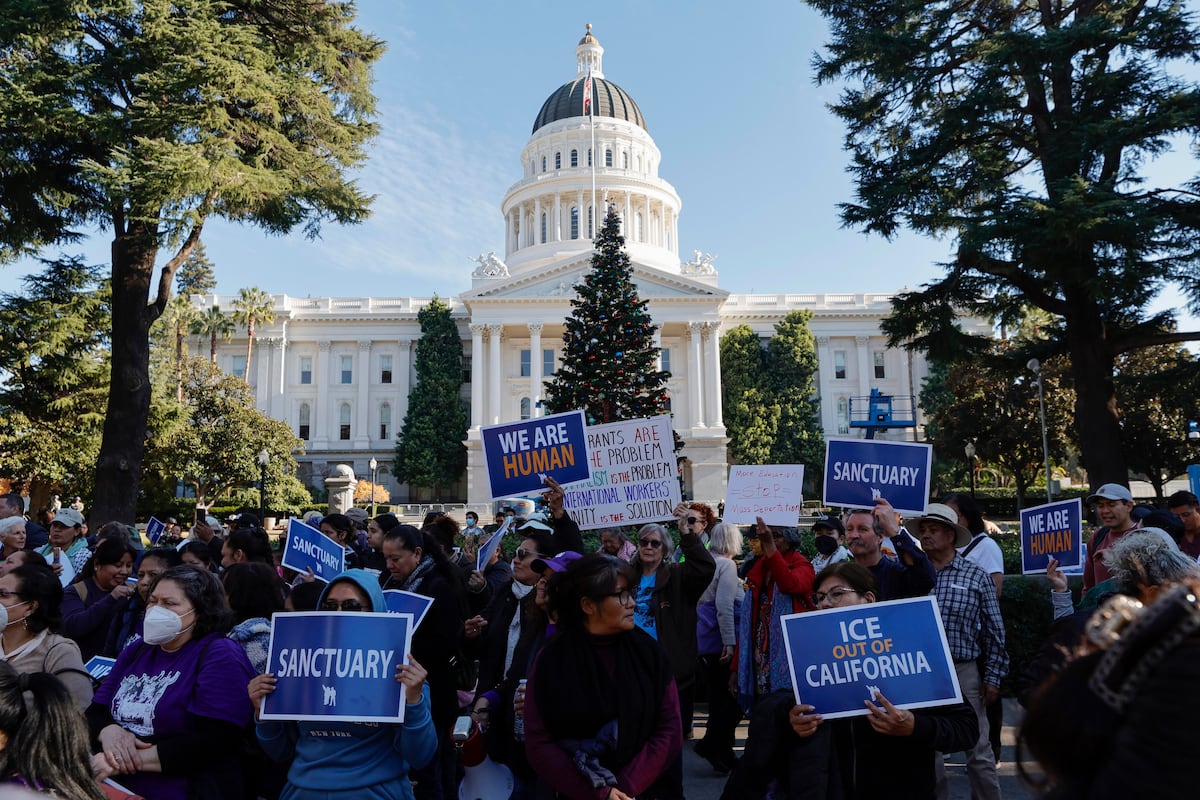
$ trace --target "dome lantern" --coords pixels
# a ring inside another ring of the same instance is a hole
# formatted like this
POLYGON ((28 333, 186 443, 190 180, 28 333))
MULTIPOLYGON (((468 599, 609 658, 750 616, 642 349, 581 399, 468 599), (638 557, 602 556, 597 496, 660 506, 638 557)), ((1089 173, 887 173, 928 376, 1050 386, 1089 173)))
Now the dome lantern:
POLYGON ((591 33, 592 23, 587 23, 585 36, 581 39, 576 49, 577 63, 577 75, 584 78, 589 74, 594 78, 603 78, 602 64, 603 48, 591 33))

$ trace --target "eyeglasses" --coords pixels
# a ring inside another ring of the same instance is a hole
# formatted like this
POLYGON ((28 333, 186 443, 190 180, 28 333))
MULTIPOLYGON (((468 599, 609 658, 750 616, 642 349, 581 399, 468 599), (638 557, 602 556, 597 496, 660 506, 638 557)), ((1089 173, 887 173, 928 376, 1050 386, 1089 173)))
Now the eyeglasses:
POLYGON ((841 587, 833 589, 828 592, 818 592, 811 595, 810 600, 815 607, 828 599, 837 604, 845 596, 851 594, 860 594, 862 593, 849 588, 841 587))
POLYGON ((622 605, 628 605, 633 599, 633 595, 630 590, 627 588, 617 592, 609 593, 602 596, 606 598, 611 597, 617 598, 619 603, 622 605))
POLYGON ((347 599, 339 602, 327 600, 321 604, 321 610, 326 611, 340 611, 356 612, 365 610, 363 604, 354 599, 347 599))
POLYGON ((638 541, 640 546, 649 547, 653 549, 657 549, 663 547, 663 541, 655 539, 639 539, 638 541))
POLYGON ((541 557, 541 555, 535 551, 524 548, 521 548, 516 551, 515 555, 517 559, 523 561, 531 557, 541 557))

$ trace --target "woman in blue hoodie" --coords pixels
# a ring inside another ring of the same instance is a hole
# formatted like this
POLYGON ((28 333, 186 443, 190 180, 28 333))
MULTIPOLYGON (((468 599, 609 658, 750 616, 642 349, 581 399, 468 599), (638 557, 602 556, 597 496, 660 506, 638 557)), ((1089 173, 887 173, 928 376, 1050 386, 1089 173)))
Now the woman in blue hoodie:
MULTIPOLYGON (((431 762, 438 744, 430 713, 429 693, 425 685, 426 672, 410 655, 408 664, 397 667, 396 679, 405 686, 406 706, 403 724, 302 721, 257 721, 257 737, 267 755, 277 762, 293 761, 280 800, 336 799, 413 800, 408 774, 410 769, 422 767, 431 762)), ((384 597, 375 574, 354 568, 335 578, 323 591, 318 608, 324 610, 387 612, 384 597)), ((269 673, 253 678, 248 688, 257 719, 263 697, 275 690, 276 678, 269 673)))

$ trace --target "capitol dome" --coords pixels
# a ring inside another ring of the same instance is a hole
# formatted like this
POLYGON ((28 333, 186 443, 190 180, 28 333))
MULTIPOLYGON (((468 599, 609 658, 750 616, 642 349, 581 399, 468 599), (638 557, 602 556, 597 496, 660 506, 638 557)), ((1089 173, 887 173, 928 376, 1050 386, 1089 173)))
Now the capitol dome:
MULTIPOLYGON (((611 81, 593 76, 593 113, 598 117, 608 117, 625 120, 646 129, 644 118, 636 103, 626 91, 611 81)), ((584 116, 583 107, 584 87, 587 75, 582 75, 563 85, 549 96, 542 106, 534 122, 532 133, 550 123, 567 118, 584 116)))

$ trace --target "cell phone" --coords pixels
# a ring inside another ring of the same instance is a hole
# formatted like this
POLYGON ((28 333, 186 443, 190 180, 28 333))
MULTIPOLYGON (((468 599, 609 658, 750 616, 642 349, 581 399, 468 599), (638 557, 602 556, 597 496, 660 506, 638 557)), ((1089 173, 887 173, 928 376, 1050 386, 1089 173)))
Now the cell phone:
POLYGON ((195 510, 194 524, 206 524, 206 517, 205 510, 198 506, 195 510))
POLYGON ((470 738, 472 722, 470 715, 464 715, 458 717, 452 730, 452 741, 457 742, 463 742, 470 738))

